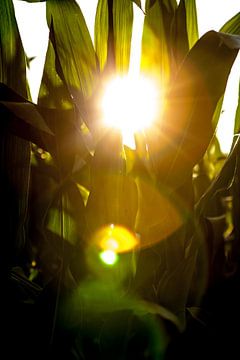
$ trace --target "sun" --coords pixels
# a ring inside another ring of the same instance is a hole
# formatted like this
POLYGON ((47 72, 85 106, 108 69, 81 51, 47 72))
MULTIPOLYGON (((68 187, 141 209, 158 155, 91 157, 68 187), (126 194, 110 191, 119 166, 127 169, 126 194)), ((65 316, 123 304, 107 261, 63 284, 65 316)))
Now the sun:
POLYGON ((123 138, 123 142, 128 145, 133 146, 134 138, 134 134, 150 127, 159 114, 161 107, 161 97, 159 92, 159 88, 154 80, 142 75, 135 76, 131 75, 128 76, 116 77, 110 80, 105 87, 102 98, 101 104, 104 124, 110 127, 118 129, 122 132, 123 138))

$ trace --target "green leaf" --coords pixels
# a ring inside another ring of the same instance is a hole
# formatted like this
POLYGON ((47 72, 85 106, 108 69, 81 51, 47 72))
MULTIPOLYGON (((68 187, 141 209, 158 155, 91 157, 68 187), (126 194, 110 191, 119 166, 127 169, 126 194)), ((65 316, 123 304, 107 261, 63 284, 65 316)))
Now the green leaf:
POLYGON ((239 12, 224 24, 219 31, 222 32, 234 34, 239 35, 240 33, 240 12, 239 12))
POLYGON ((156 174, 159 180, 170 185, 171 183, 180 184, 184 182, 185 176, 191 172, 193 167, 201 158, 205 152, 209 144, 214 132, 212 123, 212 119, 217 103, 225 90, 227 80, 233 63, 237 55, 240 44, 240 38, 235 36, 210 31, 201 38, 190 51, 178 73, 170 90, 166 102, 165 109, 161 118, 153 131, 149 130, 148 138, 149 150, 153 161, 156 174))
POLYGON ((238 99, 238 103, 235 116, 234 130, 234 134, 236 134, 240 133, 240 81, 239 83, 239 88, 238 99))
POLYGON ((186 12, 186 21, 188 37, 189 45, 189 49, 191 49, 199 38, 198 29, 197 12, 196 5, 196 1, 194 0, 184 0, 186 12))
POLYGON ((185 1, 186 0, 181 0, 175 12, 175 16, 173 24, 173 39, 172 52, 174 55, 174 59, 178 68, 184 58, 187 54, 189 50, 194 44, 198 39, 198 33, 197 16, 196 9, 195 0, 185 1))
POLYGON ((61 79, 57 72, 56 67, 57 60, 51 40, 49 39, 48 47, 45 62, 43 74, 39 92, 38 99, 38 104, 45 107, 52 108, 57 108, 68 109, 73 107, 72 100, 66 85, 61 79))
POLYGON ((187 27, 187 18, 185 2, 184 0, 181 0, 177 9, 175 13, 175 17, 173 25, 174 33, 174 45, 172 46, 174 57, 177 66, 178 68, 184 58, 187 54, 189 50, 188 32, 187 27))
POLYGON ((69 242, 73 245, 75 245, 79 243, 86 230, 85 207, 79 190, 75 183, 70 181, 65 184, 65 186, 57 192, 57 196, 52 205, 49 209, 46 218, 46 228, 63 240, 63 239, 69 242))
POLYGON ((116 66, 116 70, 124 73, 128 71, 130 56, 131 42, 133 19, 133 6, 132 1, 128 0, 114 0, 113 5, 113 18, 114 34, 115 56, 116 66))
POLYGON ((96 80, 96 75, 98 71, 98 66, 94 49, 86 23, 80 8, 74 0, 59 1, 55 0, 47 0, 47 17, 48 25, 51 30, 51 39, 55 52, 58 63, 59 62, 57 70, 58 74, 68 87, 70 92, 77 104, 80 95, 80 102, 83 97, 89 97, 92 93, 96 80))
POLYGON ((96 50, 100 63, 100 68, 103 69, 108 59, 109 65, 112 66, 115 62, 116 70, 121 73, 127 72, 129 66, 130 56, 131 42, 133 19, 133 5, 131 0, 115 0, 112 2, 112 9, 108 10, 110 5, 107 0, 99 0, 95 20, 95 44, 96 50))
POLYGON ((163 12, 163 8, 159 1, 157 1, 150 7, 149 0, 146 5, 147 12, 146 13, 143 30, 142 45, 141 65, 141 69, 145 72, 150 72, 155 77, 159 77, 160 84, 165 84, 169 80, 170 74, 170 70, 171 62, 169 53, 168 42, 167 37, 170 35, 165 32, 169 30, 167 30, 165 25, 169 18, 171 19, 168 24, 170 29, 170 24, 172 19, 171 14, 165 18, 165 23, 164 22, 164 17, 167 12, 163 12))
POLYGON ((21 40, 18 29, 13 6, 12 0, 1 0, 0 3, 0 51, 1 55, 0 60, 0 81, 10 87, 25 98, 27 97, 26 80, 26 60, 21 40))
POLYGON ((103 69, 105 65, 107 60, 108 42, 108 1, 106 0, 99 0, 98 2, 95 19, 94 35, 94 39, 96 51, 98 57, 101 71, 103 69))

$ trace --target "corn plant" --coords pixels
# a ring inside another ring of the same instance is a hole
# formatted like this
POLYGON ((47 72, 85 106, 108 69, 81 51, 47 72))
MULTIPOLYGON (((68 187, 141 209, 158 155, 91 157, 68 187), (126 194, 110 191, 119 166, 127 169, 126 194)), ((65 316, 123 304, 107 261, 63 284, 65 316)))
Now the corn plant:
POLYGON ((141 71, 155 76, 164 86, 164 108, 151 129, 135 134, 135 150, 123 144, 121 131, 109 129, 101 123, 98 105, 102 90, 109 78, 127 73, 129 68, 133 15, 133 6, 141 7, 141 1, 121 0, 99 0, 95 20, 95 40, 93 44, 82 12, 75 0, 46 0, 46 16, 49 29, 49 41, 37 105, 31 102, 26 76, 27 59, 23 49, 11 0, 0 0, 0 56, 1 166, 1 223, 2 233, 1 276, 4 290, 8 294, 2 305, 6 307, 6 340, 13 338, 25 356, 31 356, 32 346, 41 358, 46 355, 77 359, 115 359, 142 358, 157 359, 174 356, 175 335, 188 334, 189 320, 202 324, 205 296, 212 287, 227 276, 234 279, 239 261, 239 231, 238 226, 239 208, 239 105, 236 113, 235 134, 231 151, 227 157, 222 154, 215 133, 228 77, 240 45, 239 13, 228 21, 219 32, 210 31, 199 39, 195 0, 147 0, 142 40, 141 71), (132 235, 134 247, 127 244, 129 234, 123 237, 123 250, 116 254, 117 262, 111 265, 101 262, 99 243, 103 229, 119 229, 132 235), (27 335, 31 344, 25 348, 24 339, 27 335))

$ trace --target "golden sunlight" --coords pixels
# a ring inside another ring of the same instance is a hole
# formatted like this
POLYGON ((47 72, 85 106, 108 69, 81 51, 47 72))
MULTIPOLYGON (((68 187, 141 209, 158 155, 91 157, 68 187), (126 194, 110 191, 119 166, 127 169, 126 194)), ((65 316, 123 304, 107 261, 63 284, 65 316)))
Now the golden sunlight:
POLYGON ((102 252, 101 252, 99 256, 103 263, 105 263, 107 265, 113 265, 117 262, 118 258, 118 256, 114 251, 110 250, 106 250, 102 252))
POLYGON ((104 124, 108 126, 121 130, 123 137, 123 143, 132 147, 134 147, 134 134, 150 127, 159 114, 161 107, 161 98, 159 88, 154 80, 141 75, 130 75, 123 77, 117 77, 113 79, 106 85, 101 104, 104 124))
POLYGON ((124 227, 119 225, 110 224, 110 225, 105 226, 98 230, 92 238, 92 242, 98 246, 105 254, 106 250, 109 255, 113 253, 121 253, 129 251, 133 249, 138 245, 139 241, 136 235, 124 227))

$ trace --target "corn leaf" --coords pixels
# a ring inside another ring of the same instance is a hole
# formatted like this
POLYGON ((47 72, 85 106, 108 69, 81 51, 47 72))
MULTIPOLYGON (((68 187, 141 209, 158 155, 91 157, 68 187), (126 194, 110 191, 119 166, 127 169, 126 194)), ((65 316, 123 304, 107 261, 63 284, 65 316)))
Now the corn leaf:
POLYGON ((96 53, 98 57, 101 71, 103 69, 105 65, 107 60, 108 44, 108 1, 106 0, 99 0, 98 2, 95 19, 94 35, 94 39, 95 43, 96 53))
POLYGON ((222 32, 234 34, 240 34, 240 12, 239 12, 224 24, 219 31, 222 32))
POLYGON ((240 82, 239 84, 239 88, 238 99, 238 103, 235 116, 234 133, 235 134, 239 134, 240 132, 240 82))
POLYGON ((96 80, 96 74, 98 69, 96 56, 89 32, 83 15, 77 3, 73 0, 58 1, 54 0, 47 0, 47 17, 48 25, 51 30, 50 36, 55 52, 58 63, 57 71, 63 82, 65 82, 70 92, 77 104, 80 96, 80 101, 82 101, 82 97, 89 97, 93 90, 94 81, 96 80))
POLYGON ((100 63, 100 69, 104 68, 108 59, 109 66, 116 66, 116 70, 120 72, 127 72, 129 66, 131 42, 133 18, 133 5, 131 0, 115 0, 110 3, 106 0, 99 0, 95 20, 95 42, 96 50, 100 63))
POLYGON ((79 244, 81 238, 86 231, 85 209, 83 201, 80 192, 75 183, 70 181, 61 189, 57 193, 57 195, 47 213, 45 223, 47 229, 58 236, 59 239, 65 240, 69 242, 73 245, 79 244))
POLYGON ((186 19, 187 31, 188 35, 189 49, 191 49, 199 38, 198 29, 197 13, 196 6, 196 1, 194 0, 184 0, 185 7, 186 11, 186 19))
POLYGON ((133 179, 129 176, 125 176, 125 164, 122 155, 122 147, 121 138, 118 133, 110 133, 108 132, 97 145, 93 159, 91 163, 91 172, 92 182, 87 207, 88 222, 90 229, 94 230, 102 226, 110 223, 127 225, 130 229, 134 229, 135 218, 137 209, 137 193, 136 186, 133 179))
MULTIPOLYGON (((1 223, 2 237, 6 240, 2 242, 2 255, 0 260, 1 266, 7 263, 7 268, 23 250, 26 242, 26 223, 28 207, 28 197, 30 166, 30 143, 10 133, 8 128, 9 122, 9 116, 1 109, 1 118, 0 141, 1 145, 0 150, 1 195, 1 223)), ((26 67, 26 61, 24 52, 16 21, 12 0, 0 0, 0 82, 6 85, 24 97, 27 98, 26 67)), ((0 100, 4 100, 6 95, 1 87, 1 95, 0 100)))
POLYGON ((141 9, 142 9, 141 2, 141 0, 131 0, 141 9))
POLYGON ((162 1, 156 1, 153 5, 151 1, 147 1, 146 6, 146 13, 143 30, 142 44, 141 67, 142 70, 148 72, 152 72, 152 75, 159 78, 160 84, 165 84, 169 81, 171 69, 171 60, 172 31, 172 27, 175 10, 174 2, 162 1))
POLYGON ((239 37, 215 32, 211 31, 204 35, 195 45, 190 51, 178 73, 168 95, 167 104, 158 128, 151 132, 151 139, 149 135, 149 148, 152 155, 158 179, 169 184, 172 182, 176 185, 182 183, 186 175, 200 159, 205 152, 213 135, 214 131, 212 123, 212 119, 217 103, 225 90, 227 79, 233 63, 237 55, 240 45, 240 41, 239 37))
POLYGON ((132 1, 126 0, 114 0, 113 5, 113 16, 114 36, 115 52, 116 70, 123 73, 127 72, 129 66, 131 43, 132 30, 133 18, 133 6, 132 1))
POLYGON ((1 0, 0 3, 0 47, 1 51, 0 64, 0 82, 4 83, 26 98, 27 97, 26 86, 26 60, 21 40, 18 29, 13 6, 12 0, 1 0))
POLYGON ((45 107, 52 108, 57 108, 68 109, 73 107, 72 98, 71 100, 70 94, 67 87, 58 74, 56 69, 57 61, 53 46, 51 40, 49 39, 48 47, 45 62, 43 74, 39 92, 38 99, 38 104, 45 107))
POLYGON ((207 216, 208 215, 209 206, 211 202, 216 201, 216 198, 219 197, 232 187, 236 173, 237 159, 239 157, 240 147, 240 139, 238 136, 234 143, 230 153, 223 166, 220 172, 216 178, 212 183, 210 187, 207 192, 203 195, 196 205, 196 209, 198 214, 207 216))

